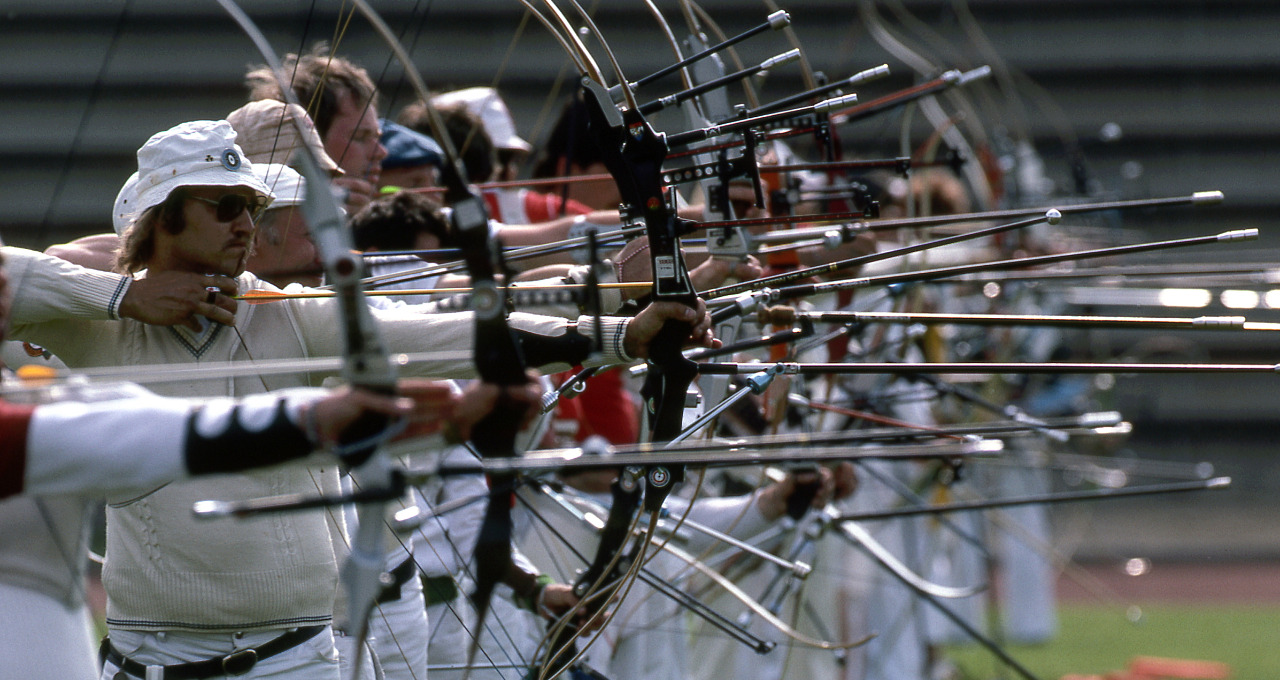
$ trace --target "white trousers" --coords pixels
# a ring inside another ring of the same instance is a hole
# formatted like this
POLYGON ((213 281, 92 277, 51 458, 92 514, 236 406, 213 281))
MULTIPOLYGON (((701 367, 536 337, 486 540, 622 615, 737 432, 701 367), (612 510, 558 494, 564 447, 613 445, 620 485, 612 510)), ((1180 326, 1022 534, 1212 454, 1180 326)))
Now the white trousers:
POLYGON ((491 610, 486 618, 485 630, 479 633, 480 646, 469 675, 464 669, 475 626, 473 607, 467 597, 459 596, 450 603, 433 604, 427 611, 431 627, 431 636, 428 656, 432 668, 430 672, 432 680, 460 680, 466 675, 469 680, 523 680, 528 672, 529 660, 533 657, 538 639, 530 637, 526 612, 517 608, 498 592, 509 590, 504 586, 499 586, 491 602, 491 610))
POLYGON ((13 680, 33 678, 55 678, 61 680, 87 680, 97 677, 96 647, 92 639, 90 617, 85 606, 69 609, 62 603, 46 595, 21 587, 0 583, 0 657, 5 661, 0 666, 0 680, 13 680))
POLYGON ((368 639, 364 641, 359 674, 353 674, 352 667, 355 662, 356 638, 335 630, 334 639, 339 656, 340 672, 342 680, 384 680, 378 657, 373 645, 368 639))
POLYGON ((376 605, 371 616, 370 631, 385 680, 425 680, 427 673, 429 632, 427 611, 420 579, 415 575, 402 585, 400 599, 376 605))

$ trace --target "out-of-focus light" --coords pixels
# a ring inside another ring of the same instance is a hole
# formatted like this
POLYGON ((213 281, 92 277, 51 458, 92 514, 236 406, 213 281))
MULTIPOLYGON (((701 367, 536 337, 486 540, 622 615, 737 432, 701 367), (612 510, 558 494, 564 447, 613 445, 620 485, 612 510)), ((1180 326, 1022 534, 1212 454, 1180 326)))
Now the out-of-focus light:
POLYGON ((1280 290, 1268 290, 1263 297, 1265 305, 1270 308, 1280 308, 1280 290))
POLYGON ((1248 290, 1223 290, 1220 295, 1220 301, 1226 307, 1234 309, 1252 309, 1258 307, 1260 300, 1260 296, 1256 291, 1248 290))
POLYGON ((1124 568, 1126 573, 1131 576, 1141 576, 1146 574, 1151 569, 1150 561, 1145 558, 1131 558, 1125 562, 1124 568))
POLYGON ((1199 289, 1166 288, 1159 291, 1158 300, 1161 305, 1169 307, 1201 308, 1208 306, 1212 300, 1212 295, 1209 290, 1199 289))

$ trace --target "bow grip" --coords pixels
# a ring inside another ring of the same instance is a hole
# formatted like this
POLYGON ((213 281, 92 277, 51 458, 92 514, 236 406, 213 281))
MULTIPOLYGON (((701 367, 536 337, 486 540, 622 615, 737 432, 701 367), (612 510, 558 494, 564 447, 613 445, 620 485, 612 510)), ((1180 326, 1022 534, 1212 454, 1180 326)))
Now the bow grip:
MULTIPOLYGON (((697 364, 683 355, 681 349, 691 333, 692 325, 687 322, 667 320, 651 343, 649 370, 641 390, 649 418, 651 441, 658 442, 670 441, 680 433, 683 426, 683 414, 688 387, 698 374, 697 364)), ((649 513, 659 510, 674 486, 684 479, 683 466, 654 466, 647 469, 647 485, 644 498, 644 507, 649 513)))
POLYGON ((789 473, 796 477, 793 490, 786 500, 786 515, 798 521, 808 512, 812 505, 814 499, 821 488, 822 482, 820 471, 816 464, 809 464, 796 466, 789 469, 789 473), (803 482, 798 479, 802 474, 812 478, 803 482))
MULTIPOLYGON (((343 430, 337 439, 342 449, 341 460, 350 467, 358 467, 366 462, 376 451, 381 442, 379 436, 387 427, 390 421, 388 416, 366 410, 354 421, 343 430)), ((378 394, 391 395, 395 393, 394 389, 383 387, 358 387, 378 394)))
POLYGON ((480 420, 472 429, 470 440, 483 458, 499 457, 515 457, 515 441, 517 437, 520 423, 524 421, 530 405, 511 398, 504 389, 499 395, 491 411, 480 420))
POLYGON ((685 397, 689 385, 698 374, 696 364, 683 355, 682 348, 692 332, 692 325, 687 322, 668 319, 650 343, 649 371, 641 391, 651 419, 650 428, 652 441, 668 441, 680 433, 685 397))

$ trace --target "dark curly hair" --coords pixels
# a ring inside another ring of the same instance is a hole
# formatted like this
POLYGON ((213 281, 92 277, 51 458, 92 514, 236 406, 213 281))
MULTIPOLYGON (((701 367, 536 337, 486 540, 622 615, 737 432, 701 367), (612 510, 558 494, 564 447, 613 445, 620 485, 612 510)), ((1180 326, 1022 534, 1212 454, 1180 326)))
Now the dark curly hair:
MULTIPOLYGON (((481 118, 472 112, 462 102, 454 105, 436 108, 442 119, 451 142, 459 154, 467 175, 466 181, 473 183, 489 182, 497 168, 498 154, 481 118)), ((436 135, 431 127, 426 106, 421 101, 405 106, 397 118, 398 123, 435 139, 436 135)))
POLYGON ((363 250, 375 249, 383 251, 409 250, 414 248, 418 236, 424 233, 436 236, 442 248, 456 247, 449 222, 442 213, 440 204, 426 194, 410 191, 400 191, 393 194, 380 197, 371 202, 352 217, 350 223, 356 248, 363 250))

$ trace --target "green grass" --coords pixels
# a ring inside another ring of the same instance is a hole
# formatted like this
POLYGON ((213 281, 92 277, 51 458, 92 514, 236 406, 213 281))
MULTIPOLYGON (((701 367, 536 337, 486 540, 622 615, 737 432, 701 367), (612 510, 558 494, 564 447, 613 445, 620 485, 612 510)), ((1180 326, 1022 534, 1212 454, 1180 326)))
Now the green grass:
MULTIPOLYGON (((1123 669, 1134 656, 1156 656, 1224 662, 1230 665, 1233 678, 1241 680, 1267 680, 1280 678, 1280 607, 1269 604, 1256 606, 1190 605, 1161 605, 1142 608, 1142 618, 1136 623, 1130 623, 1123 611, 1113 607, 1070 605, 1060 607, 1060 634, 1050 642, 1036 646, 1012 645, 1007 649, 1013 657, 1044 680, 1055 680, 1068 673, 1102 673, 1123 669)), ((976 645, 949 647, 948 656, 961 670, 963 679, 974 680, 1018 677, 1012 672, 1001 668, 997 659, 984 648, 976 645)))

